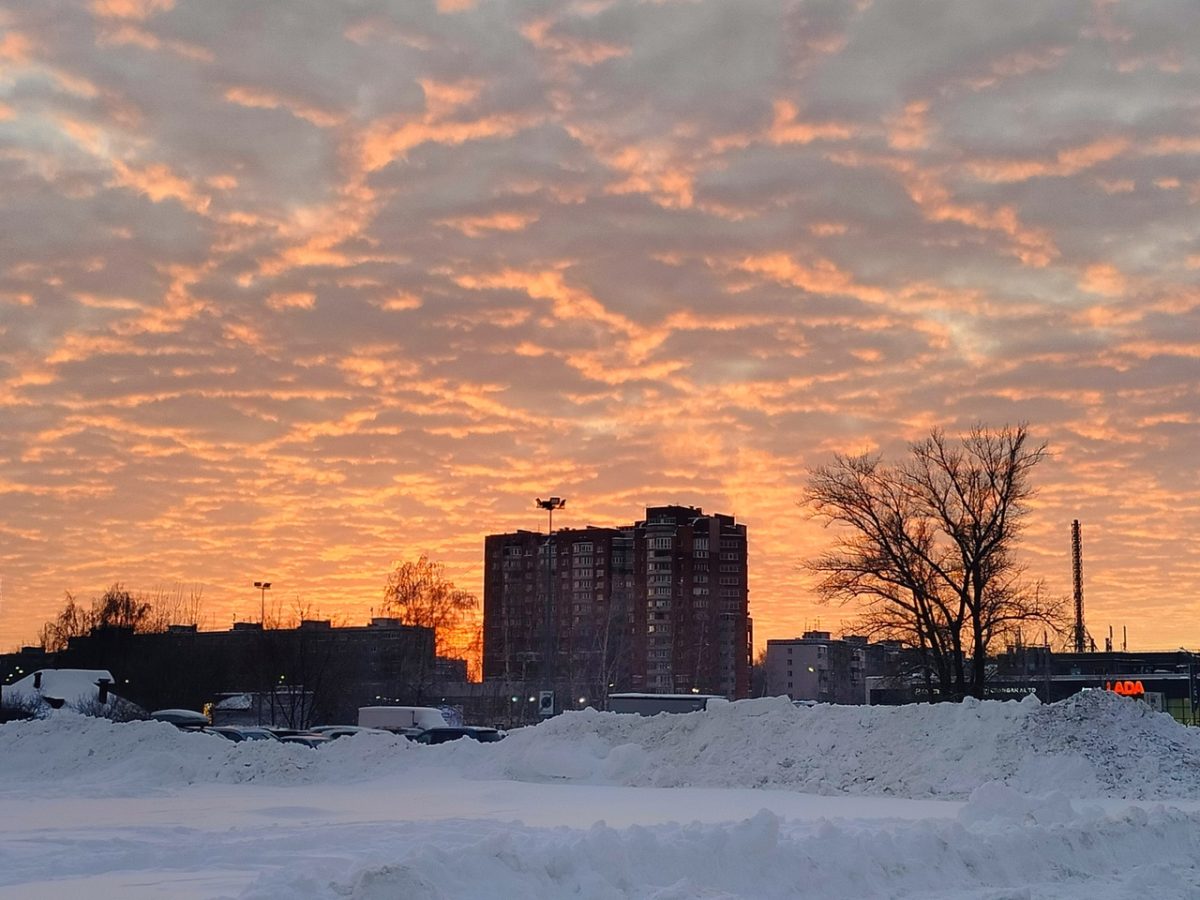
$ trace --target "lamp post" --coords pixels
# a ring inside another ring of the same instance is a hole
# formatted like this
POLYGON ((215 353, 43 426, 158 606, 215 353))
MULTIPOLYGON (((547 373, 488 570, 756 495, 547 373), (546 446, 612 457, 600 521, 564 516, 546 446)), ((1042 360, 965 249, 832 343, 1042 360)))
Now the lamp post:
POLYGON ((544 606, 542 683, 544 691, 553 691, 554 673, 553 661, 556 649, 552 626, 553 606, 553 570, 551 557, 553 526, 553 511, 566 507, 566 498, 551 497, 546 499, 537 498, 536 505, 548 512, 548 529, 545 547, 546 561, 546 593, 544 606))
POLYGON ((253 581, 254 587, 260 589, 261 594, 260 599, 260 623, 265 631, 265 591, 271 588, 271 583, 264 581, 253 581))

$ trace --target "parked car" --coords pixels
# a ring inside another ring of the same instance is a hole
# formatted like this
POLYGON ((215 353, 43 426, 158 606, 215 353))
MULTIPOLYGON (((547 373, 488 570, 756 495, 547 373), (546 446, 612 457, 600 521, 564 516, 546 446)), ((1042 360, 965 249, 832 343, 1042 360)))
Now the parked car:
POLYGON ((474 726, 448 726, 429 728, 410 738, 416 742, 424 744, 439 744, 464 738, 470 738, 480 742, 496 742, 501 740, 505 737, 505 733, 495 728, 474 726))
POLYGON ((302 729, 281 727, 269 726, 263 726, 266 731, 270 732, 271 735, 279 739, 292 736, 312 734, 313 732, 308 729, 302 729))
POLYGON ((322 745, 330 742, 331 738, 324 735, 311 733, 298 733, 284 736, 277 739, 282 743, 286 743, 297 744, 314 749, 322 745))
POLYGON ((182 729, 201 729, 209 726, 209 719, 204 713, 186 709, 160 709, 150 713, 150 720, 166 722, 182 729))
POLYGON ((202 730, 207 733, 217 734, 234 742, 268 740, 278 740, 267 728, 252 726, 213 726, 202 730))
POLYGON ((323 735, 333 739, 362 733, 373 734, 393 734, 386 729, 351 725, 328 725, 326 726, 316 726, 310 729, 311 733, 323 735))

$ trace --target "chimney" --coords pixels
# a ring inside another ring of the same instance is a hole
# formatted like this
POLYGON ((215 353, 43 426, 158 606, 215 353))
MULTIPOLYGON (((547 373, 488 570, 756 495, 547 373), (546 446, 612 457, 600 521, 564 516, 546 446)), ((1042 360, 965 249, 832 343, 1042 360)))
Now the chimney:
POLYGON ((37 670, 34 675, 33 687, 37 690, 41 690, 42 680, 42 672, 37 670))
POLYGON ((98 687, 98 702, 102 705, 107 704, 108 700, 109 688, 111 684, 111 679, 107 678, 100 678, 96 683, 98 687))

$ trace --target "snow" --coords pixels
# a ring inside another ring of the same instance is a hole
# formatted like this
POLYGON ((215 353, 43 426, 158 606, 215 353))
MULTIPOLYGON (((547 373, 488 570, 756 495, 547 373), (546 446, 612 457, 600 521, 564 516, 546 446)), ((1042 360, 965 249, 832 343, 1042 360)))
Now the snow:
POLYGON ((782 699, 742 701, 703 712, 647 718, 586 710, 513 731, 503 743, 421 746, 390 735, 360 734, 310 749, 271 742, 238 743, 153 722, 116 723, 65 712, 0 727, 0 900, 11 897, 447 898, 931 898, 984 900, 1186 898, 1200 897, 1200 733, 1131 700, 1091 691, 1048 707, 1031 700, 896 707, 797 707, 782 699))
POLYGON ((55 699, 72 706, 93 701, 98 697, 98 686, 101 678, 113 684, 113 675, 107 670, 75 669, 43 669, 32 673, 4 688, 4 705, 16 706, 26 703, 40 704, 42 699, 55 699))

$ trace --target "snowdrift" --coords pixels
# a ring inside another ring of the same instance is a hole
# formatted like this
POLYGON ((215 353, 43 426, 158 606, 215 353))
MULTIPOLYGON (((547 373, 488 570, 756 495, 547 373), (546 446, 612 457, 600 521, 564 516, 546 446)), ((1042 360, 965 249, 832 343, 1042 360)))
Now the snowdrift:
POLYGON ((475 828, 413 828, 393 835, 391 860, 303 874, 288 870, 264 876, 242 894, 243 900, 277 900, 282 897, 321 900, 490 900, 499 896, 539 900, 581 896, 598 900, 765 900, 821 900, 875 898, 894 900, 1033 900, 1039 898, 1106 900, 1153 896, 1159 900, 1191 900, 1196 896, 1195 873, 1188 862, 1200 852, 1200 817, 1162 807, 1148 812, 1134 808, 1119 816, 1079 813, 1066 822, 982 822, 969 826, 956 822, 917 822, 899 828, 852 822, 790 823, 765 810, 746 820, 724 825, 687 824, 614 829, 600 823, 589 829, 533 829, 510 825, 478 835, 475 828))
POLYGON ((512 732, 503 743, 484 745, 467 741, 427 748, 392 736, 362 735, 340 739, 315 751, 295 745, 261 742, 231 743, 215 736, 181 732, 161 722, 114 723, 67 713, 0 726, 0 790, 28 789, 95 796, 130 794, 187 784, 208 782, 282 784, 371 780, 411 767, 448 767, 470 778, 640 786, 769 787, 824 794, 854 793, 916 798, 963 799, 990 781, 1033 795, 1057 790, 1073 797, 1107 797, 1143 800, 1200 798, 1200 733, 1135 702, 1101 692, 1088 692, 1046 707, 1035 700, 889 707, 795 706, 781 698, 737 702, 702 712, 646 718, 585 710, 512 732))
POLYGON ((1035 700, 879 707, 821 705, 797 709, 784 698, 744 701, 693 714, 644 718, 583 711, 511 734, 499 753, 479 758, 476 771, 519 780, 562 779, 582 782, 665 787, 693 785, 784 788, 813 793, 881 794, 913 798, 963 799, 985 782, 998 781, 1032 794, 1060 789, 1078 797, 1101 796, 1133 799, 1200 798, 1200 730, 1190 729, 1140 703, 1093 690, 1046 707, 1035 700))

